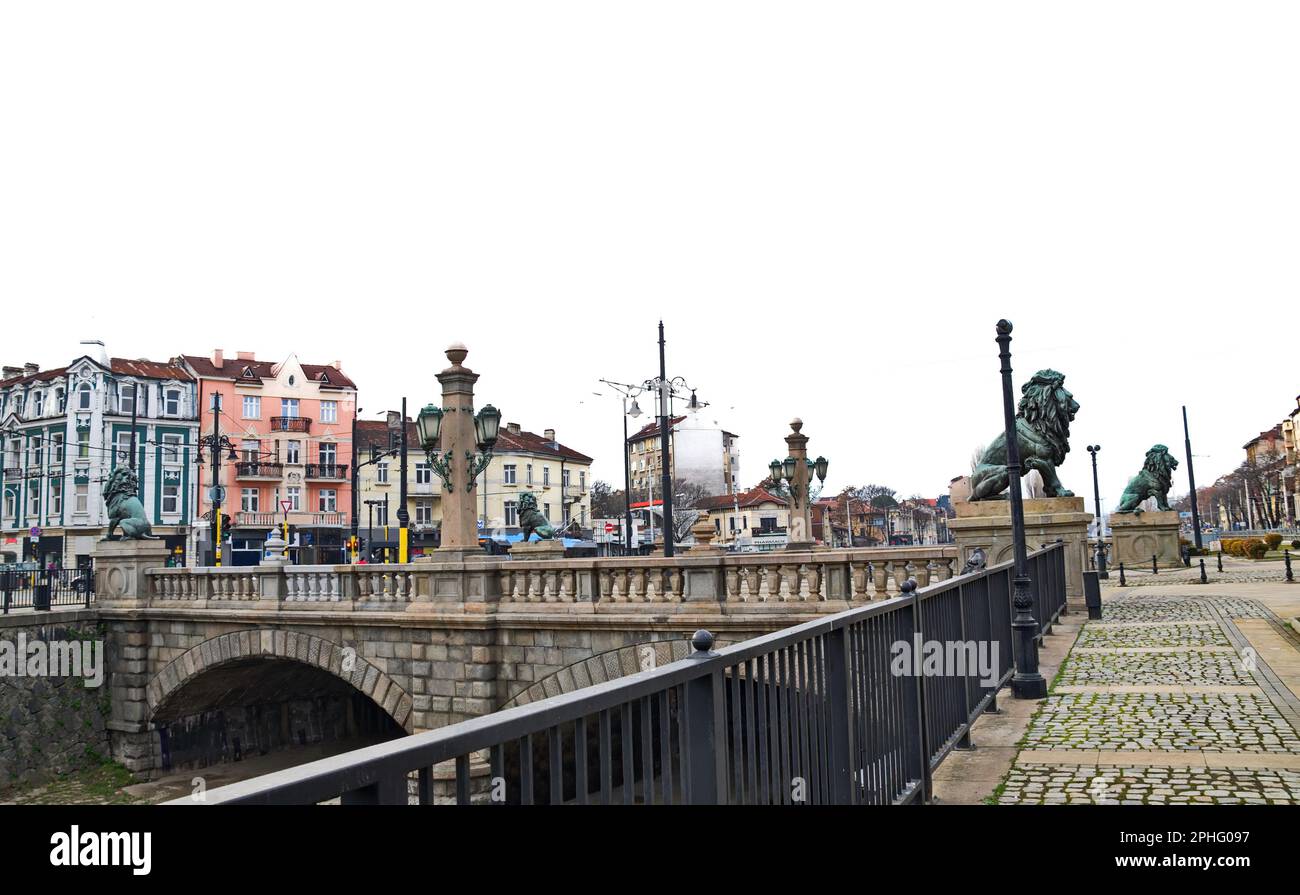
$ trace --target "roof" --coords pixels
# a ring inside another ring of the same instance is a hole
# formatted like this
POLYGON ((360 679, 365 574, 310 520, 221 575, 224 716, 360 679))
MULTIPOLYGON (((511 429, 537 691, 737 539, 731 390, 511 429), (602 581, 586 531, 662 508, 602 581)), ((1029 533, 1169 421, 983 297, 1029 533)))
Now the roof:
MULTIPOLYGON (((247 368, 251 373, 253 378, 258 380, 272 378, 281 363, 251 359, 225 358, 221 367, 217 367, 208 356, 182 355, 182 359, 199 377, 227 379, 233 381, 244 378, 243 373, 247 368)), ((356 388, 355 383, 340 370, 330 365, 299 364, 310 381, 321 382, 323 374, 330 385, 341 388, 356 388)))
MULTIPOLYGON (((629 437, 629 442, 638 441, 659 434, 660 428, 657 417, 654 421, 648 424, 629 437)), ((686 416, 676 416, 670 419, 670 429, 685 421, 686 416)))
MULTIPOLYGON (((390 431, 386 420, 356 420, 356 450, 364 450, 373 445, 387 449, 390 445, 390 431)), ((413 450, 420 444, 416 422, 408 420, 407 427, 408 450, 413 450)))
POLYGON ((581 463, 592 463, 592 458, 560 443, 549 440, 532 432, 522 430, 516 433, 503 426, 498 432, 498 439, 493 452, 498 453, 522 452, 549 455, 581 463))
POLYGON ((710 495, 697 501, 694 508, 708 510, 733 508, 737 505, 741 507, 751 507, 760 505, 764 503, 773 503, 783 506, 787 505, 787 500, 760 487, 756 487, 747 491, 734 495, 710 495))
MULTIPOLYGON (((181 381, 192 381, 194 377, 182 367, 173 363, 156 362, 145 359, 115 358, 110 359, 109 371, 116 375, 158 379, 171 379, 181 381)), ((69 366, 66 366, 23 375, 0 381, 0 388, 33 382, 51 381, 62 378, 67 375, 69 366)))
POLYGON ((1282 430, 1281 423, 1277 423, 1272 429, 1261 432, 1260 434, 1243 445, 1243 449, 1248 449, 1253 445, 1266 440, 1280 440, 1282 437, 1282 430))

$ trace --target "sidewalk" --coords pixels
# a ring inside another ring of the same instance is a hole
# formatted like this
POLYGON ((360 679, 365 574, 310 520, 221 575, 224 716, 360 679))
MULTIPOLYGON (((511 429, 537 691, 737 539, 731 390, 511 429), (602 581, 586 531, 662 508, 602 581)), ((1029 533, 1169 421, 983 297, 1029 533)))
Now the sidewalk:
MULTIPOLYGON (((1104 619, 1078 628, 1061 627, 1046 639, 1042 663, 1052 685, 1048 698, 1033 704, 1001 699, 1007 715, 982 718, 972 733, 975 750, 950 756, 935 775, 935 800, 948 803, 1049 804, 1232 804, 1251 803, 1300 804, 1300 636, 1287 622, 1300 614, 1300 585, 1276 580, 1240 580, 1250 573, 1228 567, 1204 586, 1184 573, 1149 575, 1137 586, 1119 588, 1114 576, 1104 590, 1104 619), (1069 649, 1062 667, 1052 666, 1069 649)), ((1076 625, 1086 620, 1072 613, 1065 620, 1076 625)))

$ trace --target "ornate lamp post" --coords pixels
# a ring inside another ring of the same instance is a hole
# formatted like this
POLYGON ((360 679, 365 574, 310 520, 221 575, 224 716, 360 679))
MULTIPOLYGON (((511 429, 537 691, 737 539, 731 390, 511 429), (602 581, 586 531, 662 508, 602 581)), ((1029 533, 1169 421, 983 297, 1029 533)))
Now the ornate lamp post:
POLYGON ((807 550, 814 544, 811 533, 811 513, 810 490, 811 480, 814 473, 823 484, 828 466, 827 458, 819 456, 814 461, 807 457, 807 445, 808 437, 802 434, 802 419, 796 418, 789 423, 793 432, 785 437, 790 452, 785 461, 774 460, 768 465, 772 476, 777 483, 786 482, 791 495, 790 522, 790 533, 786 549, 795 550, 807 550))
POLYGON ((1105 523, 1100 504, 1097 463, 1097 454, 1101 449, 1099 445, 1087 445, 1087 451, 1091 454, 1092 469, 1094 485, 1094 508, 1096 513, 1098 545, 1096 563, 1099 579, 1108 579, 1108 573, 1106 565, 1106 550, 1104 542, 1105 523))
POLYGON ((213 427, 211 435, 198 437, 195 461, 196 465, 201 467, 204 461, 202 452, 205 447, 211 452, 211 467, 212 483, 209 493, 212 510, 212 530, 214 534, 214 565, 220 567, 222 563, 222 517, 221 508, 224 501, 225 489, 221 482, 222 451, 228 451, 228 460, 233 463, 238 459, 233 442, 220 432, 220 415, 222 411, 222 396, 219 392, 213 394, 213 427))
POLYGON ((1011 508, 1014 552, 1013 602, 1014 612, 1012 627, 1017 639, 1016 669, 1012 681, 1013 694, 1018 698, 1034 699, 1046 697, 1047 685, 1039 670, 1037 635, 1039 626, 1032 614, 1033 600, 1027 566, 1023 505, 1020 486, 1021 464, 1015 418, 1016 410, 1011 380, 1010 347, 1012 324, 1004 319, 997 323, 997 339, 1000 349, 1005 435, 1007 458, 1006 466, 1011 508))
POLYGON ((406 420, 406 398, 402 397, 400 417, 396 412, 388 412, 387 423, 390 431, 400 430, 399 447, 399 506, 397 513, 399 529, 398 563, 405 563, 409 562, 409 512, 407 508, 408 490, 407 466, 408 460, 408 444, 406 420))
POLYGON ((500 425, 501 412, 488 403, 476 415, 473 406, 473 387, 479 375, 462 364, 468 353, 464 345, 456 342, 445 353, 452 365, 435 376, 442 385, 442 406, 428 405, 421 410, 417 422, 421 445, 432 470, 437 473, 444 483, 442 538, 439 550, 463 556, 482 553, 478 541, 475 501, 477 476, 490 464, 500 425))

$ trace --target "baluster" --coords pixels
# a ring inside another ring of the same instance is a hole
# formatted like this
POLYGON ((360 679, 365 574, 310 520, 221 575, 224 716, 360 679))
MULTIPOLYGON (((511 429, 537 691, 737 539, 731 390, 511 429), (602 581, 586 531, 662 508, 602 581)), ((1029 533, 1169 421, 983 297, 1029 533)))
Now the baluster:
POLYGON ((727 601, 735 601, 740 598, 739 585, 739 576, 737 568, 733 566, 724 567, 724 577, 725 597, 727 601))
POLYGON ((597 577, 599 589, 598 600, 613 600, 613 576, 609 569, 605 568, 598 569, 597 577))
POLYGON ((888 572, 886 563, 882 561, 878 564, 872 563, 871 570, 876 598, 882 600, 888 598, 888 572))
POLYGON ((903 583, 908 580, 909 576, 907 568, 908 564, 907 560, 893 560, 891 564, 894 574, 894 579, 895 587, 892 589, 896 592, 901 592, 903 583))
POLYGON ((528 581, 527 602, 540 602, 542 598, 540 576, 536 570, 528 570, 524 573, 528 576, 528 581))
POLYGON ((935 561, 937 581, 944 581, 953 577, 953 559, 946 557, 938 557, 935 561))
POLYGON ((669 594, 665 599, 670 599, 675 602, 681 602, 683 598, 684 573, 680 568, 674 567, 668 571, 669 594))
POLYGON ((767 567, 759 567, 758 572, 759 577, 758 602, 767 602, 773 595, 773 585, 776 573, 775 570, 767 567))
POLYGON ((919 588, 927 587, 930 583, 931 579, 931 568, 929 559, 917 560, 916 567, 916 576, 919 588))
POLYGON ((363 570, 361 573, 354 573, 357 584, 358 596, 360 600, 365 601, 369 599, 371 591, 371 585, 369 573, 363 570))
POLYGON ((575 602, 575 572, 566 570, 559 574, 559 602, 575 602))
POLYGON ((824 580, 821 565, 812 564, 807 566, 807 584, 808 598, 814 601, 823 601, 826 597, 822 590, 822 583, 824 580))
POLYGON ((555 585, 555 572, 550 570, 545 570, 538 573, 542 581, 541 602, 556 602, 555 585))
POLYGON ((748 567, 742 567, 738 570, 739 586, 738 596, 741 602, 748 602, 756 597, 756 588, 751 585, 753 571, 748 567))
POLYGON ((645 600, 648 602, 658 602, 660 598, 660 592, 662 588, 662 577, 663 573, 661 569, 653 568, 646 571, 646 579, 645 600))

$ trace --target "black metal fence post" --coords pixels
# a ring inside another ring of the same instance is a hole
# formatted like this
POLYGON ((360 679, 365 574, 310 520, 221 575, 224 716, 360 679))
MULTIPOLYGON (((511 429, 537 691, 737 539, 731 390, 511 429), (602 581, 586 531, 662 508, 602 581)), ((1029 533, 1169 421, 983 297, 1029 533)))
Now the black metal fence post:
POLYGON ((1221 550, 1217 552, 1217 569, 1219 573, 1223 572, 1222 552, 1221 550))
POLYGON ((1294 581, 1291 558, 1289 550, 1284 551, 1285 573, 1285 579, 1288 583, 1294 581))
POLYGON ((1203 557, 1199 559, 1200 573, 1200 583, 1204 584, 1208 582, 1206 571, 1204 558, 1203 557))
POLYGON ((852 711, 851 698, 849 640, 845 627, 833 629, 827 636, 825 644, 826 676, 826 701, 829 712, 829 732, 828 755, 831 804, 851 805, 854 784, 851 765, 853 750, 852 726, 850 716, 852 711))
MULTIPOLYGON (((692 679, 684 685, 684 711, 686 727, 685 746, 684 795, 687 804, 725 804, 727 800, 726 785, 726 753, 724 672, 720 669, 714 673, 692 679)), ((714 639, 710 632, 701 629, 692 636, 695 659, 702 660, 711 655, 714 639)))
POLYGON ((1152 559, 1153 570, 1153 574, 1158 574, 1158 556, 1155 554, 1153 554, 1152 559))
POLYGON ((1119 571, 1120 575, 1119 580, 1119 586, 1122 587, 1128 586, 1126 584, 1124 564, 1123 562, 1120 562, 1119 567, 1119 571))
MULTIPOLYGON (((925 675, 914 669, 908 672, 913 684, 914 696, 906 699, 904 714, 905 742, 914 742, 916 747, 916 763, 911 769, 921 788, 919 801, 923 804, 930 803, 932 791, 931 751, 929 742, 925 693, 925 675)), ((901 586, 901 597, 911 598, 911 632, 914 643, 924 643, 924 637, 921 616, 921 602, 916 596, 917 581, 909 577, 901 586)))

